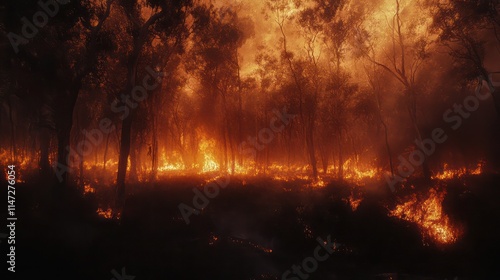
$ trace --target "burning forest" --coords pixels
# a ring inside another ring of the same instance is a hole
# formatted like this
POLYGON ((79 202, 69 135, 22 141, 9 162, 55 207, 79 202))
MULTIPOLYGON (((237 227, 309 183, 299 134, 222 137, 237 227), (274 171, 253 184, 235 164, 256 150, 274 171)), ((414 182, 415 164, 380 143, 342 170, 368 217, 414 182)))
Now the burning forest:
POLYGON ((265 0, 259 1, 195 0, 52 0, 28 1, 6 0, 0 4, 1 59, 0 118, 0 165, 7 198, 4 210, 7 229, 0 231, 0 247, 10 280, 43 275, 58 279, 339 279, 494 279, 500 275, 496 263, 500 246, 500 209, 496 200, 500 184, 500 2, 496 0, 265 0))

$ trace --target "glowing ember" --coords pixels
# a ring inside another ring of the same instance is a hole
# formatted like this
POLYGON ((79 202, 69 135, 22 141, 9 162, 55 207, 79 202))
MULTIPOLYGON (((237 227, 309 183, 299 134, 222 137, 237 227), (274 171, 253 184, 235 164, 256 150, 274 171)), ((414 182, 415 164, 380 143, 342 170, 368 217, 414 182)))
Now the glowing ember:
POLYGON ((90 184, 86 184, 84 187, 84 193, 86 194, 95 193, 95 188, 92 188, 90 184))
POLYGON ((351 194, 348 199, 344 199, 344 201, 350 205, 352 210, 352 211, 356 211, 363 199, 361 197, 357 198, 353 195, 355 194, 351 192, 351 194))
POLYGON ((443 212, 442 205, 446 193, 445 191, 439 192, 432 188, 429 192, 427 197, 419 198, 415 194, 411 196, 409 200, 403 203, 398 205, 395 209, 390 212, 390 216, 395 217, 418 224, 425 236, 429 237, 435 241, 442 244, 448 244, 453 243, 459 238, 459 230, 454 227, 450 221, 449 217, 443 212))
POLYGON ((106 219, 111 219, 113 216, 113 212, 111 208, 109 208, 105 210, 101 209, 103 208, 98 208, 96 212, 98 215, 106 219))
POLYGON ((211 246, 215 244, 219 239, 220 238, 215 235, 211 234, 209 238, 209 245, 211 245, 211 246))

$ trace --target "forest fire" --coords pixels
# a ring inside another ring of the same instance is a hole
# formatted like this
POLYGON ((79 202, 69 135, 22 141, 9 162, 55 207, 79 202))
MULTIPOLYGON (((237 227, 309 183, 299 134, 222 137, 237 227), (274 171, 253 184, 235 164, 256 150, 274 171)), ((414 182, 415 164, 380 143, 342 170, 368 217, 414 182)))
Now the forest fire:
POLYGON ((300 268, 314 279, 499 279, 500 271, 488 255, 500 253, 500 209, 498 205, 500 171, 500 1, 448 0, 255 0, 128 0, 32 1, 3 0, 0 6, 0 166, 11 166, 0 178, 8 183, 9 219, 19 212, 21 253, 19 269, 46 271, 54 280, 76 274, 88 280, 117 278, 118 266, 138 274, 136 279, 286 279, 282 270, 303 259, 300 268), (332 240, 318 243, 331 256, 324 259, 313 251, 319 236, 328 236, 332 240), (391 271, 402 271, 422 276, 394 275, 391 271), (63 264, 58 271, 47 271, 56 263, 63 264))
POLYGON ((348 203, 351 207, 352 211, 356 211, 358 208, 360 204, 363 200, 363 198, 359 196, 355 196, 354 192, 351 192, 351 195, 347 198, 344 199, 344 201, 348 203))
POLYGON ((113 216, 113 212, 111 208, 109 208, 105 210, 101 208, 98 208, 96 212, 99 216, 104 218, 107 219, 111 219, 113 216))

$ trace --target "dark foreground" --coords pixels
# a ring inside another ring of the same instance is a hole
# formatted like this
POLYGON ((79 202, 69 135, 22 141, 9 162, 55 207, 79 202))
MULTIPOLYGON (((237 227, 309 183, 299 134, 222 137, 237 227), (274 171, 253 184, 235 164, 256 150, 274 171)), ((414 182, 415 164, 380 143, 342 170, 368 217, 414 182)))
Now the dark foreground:
MULTIPOLYGON (((388 209, 394 205, 396 197, 382 186, 368 190, 334 182, 322 189, 304 189, 299 182, 279 182, 266 179, 244 181, 233 178, 229 186, 221 191, 198 216, 191 216, 191 223, 187 226, 178 209, 179 203, 192 204, 194 194, 192 188, 202 186, 201 179, 171 179, 163 183, 131 186, 125 207, 120 219, 104 219, 96 214, 96 209, 105 201, 111 190, 83 195, 79 192, 66 190, 53 191, 50 185, 38 183, 18 184, 16 188, 17 217, 16 232, 16 274, 9 272, 7 279, 102 279, 107 280, 208 279, 282 279, 282 275, 294 265, 301 265, 309 257, 314 257, 319 238, 326 240, 329 235, 335 247, 330 256, 323 247, 319 254, 329 256, 308 273, 301 269, 302 275, 290 273, 284 279, 500 279, 500 205, 498 201, 500 190, 500 177, 483 175, 458 182, 448 182, 448 194, 442 206, 450 218, 463 226, 464 231, 459 241, 452 245, 423 244, 421 234, 416 225, 387 215, 388 209), (364 198, 355 212, 346 200, 354 191, 364 198)), ((3 239, 0 248, 4 259, 8 248, 3 239)), ((2 269, 8 271, 5 260, 2 269)))

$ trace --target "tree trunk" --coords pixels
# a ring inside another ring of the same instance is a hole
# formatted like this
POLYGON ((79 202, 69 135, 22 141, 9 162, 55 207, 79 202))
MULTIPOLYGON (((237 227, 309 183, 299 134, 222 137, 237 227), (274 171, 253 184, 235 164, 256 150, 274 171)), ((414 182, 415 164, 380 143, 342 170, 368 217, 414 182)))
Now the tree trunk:
POLYGON ((49 151, 50 143, 50 132, 48 128, 46 127, 41 127, 40 130, 39 134, 40 144, 40 152, 39 167, 41 175, 48 174, 50 174, 49 151))
POLYGON ((57 160, 58 164, 62 166, 63 170, 61 171, 58 167, 59 173, 58 177, 59 181, 59 187, 63 187, 67 186, 71 164, 71 159, 81 159, 79 154, 71 155, 70 159, 70 145, 71 141, 70 137, 73 124, 73 113, 81 86, 80 82, 72 85, 68 91, 66 98, 60 96, 57 113, 59 112, 56 119, 58 146, 57 160))
POLYGON ((380 122, 384 128, 384 137, 386 149, 389 161, 392 179, 394 176, 394 168, 391 149, 390 146, 388 136, 388 128, 386 123, 382 115, 382 104, 380 95, 379 90, 372 85, 373 89, 375 92, 377 103, 378 115, 380 122))
POLYGON ((320 157, 322 165, 323 170, 323 174, 325 175, 327 174, 328 166, 328 146, 323 143, 324 144, 320 145, 320 157))
POLYGON ((109 147, 109 142, 111 133, 108 133, 106 139, 105 149, 103 159, 103 168, 104 172, 106 170, 107 156, 108 151, 109 147))
POLYGON ((157 177, 158 165, 158 149, 157 130, 157 126, 156 113, 155 115, 153 111, 152 124, 152 143, 150 147, 149 147, 151 159, 151 166, 150 181, 155 181, 157 177))
POLYGON ((122 203, 125 195, 125 182, 129 156, 131 144, 131 137, 132 117, 130 116, 127 118, 125 118, 122 124, 120 146, 119 161, 118 165, 117 182, 116 192, 119 206, 122 203))
POLYGON ((342 181, 344 177, 344 172, 343 168, 344 162, 343 158, 342 139, 342 132, 343 131, 339 130, 338 137, 338 142, 339 158, 338 177, 339 180, 342 181))
POLYGON ((137 151, 135 143, 131 143, 130 158, 130 176, 129 174, 130 181, 135 182, 139 181, 138 180, 137 167, 137 151))
MULTIPOLYGON (((410 93, 411 95, 409 96, 410 100, 409 108, 408 109, 412 123, 414 131, 419 142, 422 143, 422 138, 420 130, 418 126, 417 117, 416 106, 416 102, 414 93, 410 93)), ((425 180, 430 180, 431 178, 431 173, 427 157, 423 152, 424 160, 422 164, 422 168, 423 176, 425 180)))
POLYGON ((312 169, 312 171, 313 179, 317 179, 318 175, 317 167, 317 163, 315 153, 314 142, 313 131, 312 127, 307 127, 306 130, 306 143, 309 156, 310 162, 312 169))
MULTIPOLYGON (((130 110, 130 114, 123 120, 121 132, 120 147, 116 189, 117 201, 117 205, 115 206, 121 207, 124 201, 125 195, 125 185, 126 175, 131 144, 131 130, 136 108, 130 110)), ((131 94, 136 82, 137 68, 140 53, 143 44, 142 40, 134 43, 134 48, 128 60, 127 81, 124 94, 131 94)))

